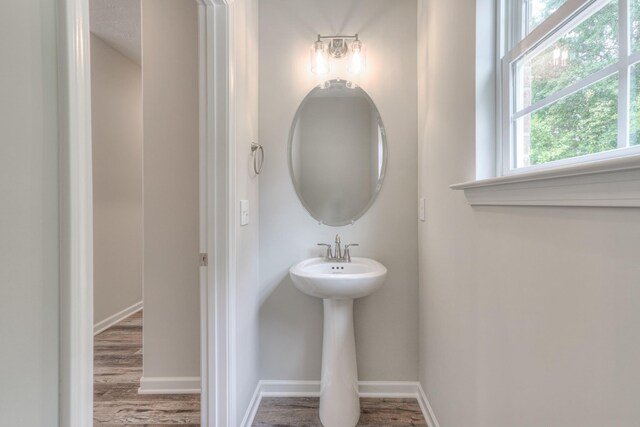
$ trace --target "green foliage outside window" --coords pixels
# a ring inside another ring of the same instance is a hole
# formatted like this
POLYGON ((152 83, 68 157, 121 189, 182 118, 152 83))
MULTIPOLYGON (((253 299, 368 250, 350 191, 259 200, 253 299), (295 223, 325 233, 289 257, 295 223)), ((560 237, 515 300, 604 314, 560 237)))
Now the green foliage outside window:
MULTIPOLYGON (((609 150, 617 147, 618 79, 617 73, 533 113, 530 117, 530 136, 529 161, 531 165, 609 150)), ((618 57, 618 6, 616 0, 606 6, 559 40, 547 51, 539 55, 531 61, 531 101, 534 103, 617 61, 618 57)), ((537 0, 543 11, 556 10, 565 0, 537 0)), ((637 122, 640 117, 640 107, 632 110, 632 142, 638 132, 637 122)), ((640 73, 632 75, 632 85, 637 84, 640 73)), ((640 98, 636 102, 631 104, 640 106, 640 98)), ((535 15, 531 21, 537 24, 535 15)), ((633 90, 634 98, 639 96, 633 90)))

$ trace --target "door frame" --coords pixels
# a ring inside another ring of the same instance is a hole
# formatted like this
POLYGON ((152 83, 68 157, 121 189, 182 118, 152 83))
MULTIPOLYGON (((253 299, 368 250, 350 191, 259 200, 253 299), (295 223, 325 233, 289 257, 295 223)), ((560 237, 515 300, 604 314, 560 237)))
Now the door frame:
MULTIPOLYGON (((235 193, 235 152, 233 136, 234 122, 233 106, 234 90, 232 83, 233 62, 233 0, 194 0, 198 2, 200 111, 200 250, 208 254, 208 267, 201 267, 200 294, 201 330, 201 423, 203 427, 227 427, 234 418, 234 412, 233 337, 232 331, 233 283, 235 276, 235 243, 233 220, 235 193)), ((92 180, 89 0, 57 0, 58 45, 58 69, 59 175, 59 320, 60 339, 59 356, 59 427, 87 427, 93 424, 93 207, 92 180)))

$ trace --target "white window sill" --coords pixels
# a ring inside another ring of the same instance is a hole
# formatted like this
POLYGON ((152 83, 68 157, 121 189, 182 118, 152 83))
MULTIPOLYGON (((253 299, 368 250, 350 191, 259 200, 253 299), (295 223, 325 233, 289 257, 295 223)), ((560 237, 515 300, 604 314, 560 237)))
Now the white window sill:
POLYGON ((453 190, 463 190, 470 205, 553 206, 633 207, 640 207, 640 155, 627 157, 586 163, 557 168, 474 181, 452 185, 453 190))

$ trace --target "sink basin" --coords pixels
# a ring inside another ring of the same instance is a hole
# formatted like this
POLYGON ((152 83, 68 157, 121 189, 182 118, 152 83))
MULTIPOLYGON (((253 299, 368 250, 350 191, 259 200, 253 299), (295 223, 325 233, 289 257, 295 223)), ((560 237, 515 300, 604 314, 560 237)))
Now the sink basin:
POLYGON ((351 263, 342 262, 342 263, 325 261, 324 258, 313 258, 305 260, 291 267, 290 275, 296 287, 305 294, 324 299, 351 299, 360 298, 371 294, 381 287, 386 279, 387 271, 386 267, 373 259, 353 257, 351 263))
POLYGON ((382 286, 387 276, 387 268, 373 259, 353 257, 350 262, 331 262, 321 258, 313 258, 302 261, 290 268, 290 275, 295 286, 305 294, 323 299, 324 316, 321 385, 319 414, 322 424, 326 427, 354 427, 358 423, 360 412, 353 313, 353 299, 370 295, 382 286))

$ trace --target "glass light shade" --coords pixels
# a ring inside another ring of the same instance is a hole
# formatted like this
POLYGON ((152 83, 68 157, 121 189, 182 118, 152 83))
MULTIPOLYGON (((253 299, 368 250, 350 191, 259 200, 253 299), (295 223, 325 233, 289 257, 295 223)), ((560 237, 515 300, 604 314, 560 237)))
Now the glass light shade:
POLYGON ((348 69, 350 73, 356 74, 360 74, 365 71, 366 63, 366 49, 363 43, 359 40, 355 40, 350 44, 349 51, 349 62, 348 69))
POLYGON ((314 74, 321 75, 326 74, 330 71, 329 62, 329 55, 327 45, 323 42, 319 40, 314 43, 311 47, 310 57, 311 63, 311 70, 314 74))

